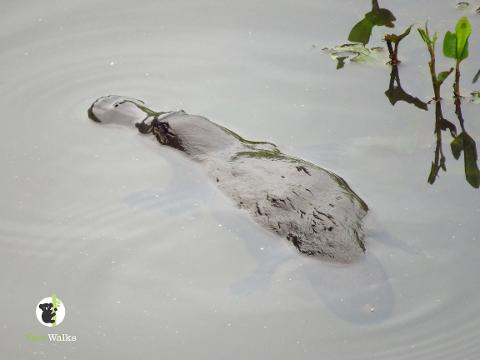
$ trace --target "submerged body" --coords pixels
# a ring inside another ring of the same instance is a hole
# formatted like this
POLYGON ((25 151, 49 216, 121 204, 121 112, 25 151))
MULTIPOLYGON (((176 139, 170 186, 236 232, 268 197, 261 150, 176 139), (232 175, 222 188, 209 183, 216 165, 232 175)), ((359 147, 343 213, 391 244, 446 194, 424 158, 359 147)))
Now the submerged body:
POLYGON ((155 112, 144 106, 143 101, 117 96, 105 96, 93 103, 88 112, 91 119, 103 123, 116 123, 131 126, 136 126, 141 133, 154 135, 161 144, 178 149, 203 166, 206 172, 223 192, 234 200, 238 207, 246 210, 257 223, 285 238, 304 254, 329 258, 341 262, 351 262, 365 251, 363 238, 362 221, 368 210, 367 205, 354 193, 343 179, 329 171, 306 161, 283 154, 274 144, 267 142, 255 142, 246 140, 229 130, 202 117, 188 114, 183 111, 171 112, 155 112))

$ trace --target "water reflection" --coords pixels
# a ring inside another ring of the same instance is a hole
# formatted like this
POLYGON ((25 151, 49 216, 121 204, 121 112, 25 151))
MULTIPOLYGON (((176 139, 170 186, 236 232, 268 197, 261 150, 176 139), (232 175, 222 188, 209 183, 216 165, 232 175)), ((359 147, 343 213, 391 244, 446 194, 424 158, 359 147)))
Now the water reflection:
POLYGON ((462 132, 456 136, 451 143, 451 148, 453 156, 458 160, 463 151, 464 161, 465 176, 468 183, 475 188, 480 188, 480 172, 477 163, 478 158, 476 144, 473 138, 467 133, 461 107, 461 98, 455 98, 455 110, 462 132))
POLYGON ((464 161, 465 180, 473 187, 480 188, 480 172, 477 163, 478 158, 477 153, 476 143, 466 130, 461 105, 461 98, 455 99, 455 111, 461 130, 460 134, 457 134, 457 129, 455 125, 443 117, 442 106, 441 101, 435 101, 435 125, 436 147, 430 173, 428 179, 429 184, 433 184, 438 176, 439 170, 447 171, 445 162, 446 162, 442 146, 442 132, 448 130, 452 138, 451 145, 452 156, 458 161, 463 151, 464 161))
POLYGON ((337 70, 342 69, 348 61, 350 62, 362 64, 380 62, 383 60, 384 63, 386 61, 385 52, 382 47, 376 47, 368 48, 360 44, 342 44, 344 45, 335 46, 331 48, 323 48, 322 50, 337 62, 337 70))
MULTIPOLYGON (((395 299, 391 282, 382 264, 373 253, 367 253, 365 257, 354 263, 347 265, 331 263, 307 257, 299 257, 292 249, 282 245, 273 245, 269 234, 258 234, 256 229, 246 226, 238 226, 238 214, 219 212, 215 216, 224 225, 245 240, 246 248, 253 261, 253 266, 245 272, 245 276, 232 283, 230 287, 231 293, 238 297, 249 297, 259 293, 270 291, 275 287, 276 283, 285 281, 297 283, 306 283, 311 291, 295 294, 309 305, 321 302, 336 316, 348 322, 364 325, 368 324, 381 323, 390 318, 394 309, 395 299)), ((397 248, 406 246, 396 243, 397 248)))
MULTIPOLYGON (((411 25, 402 35, 388 34, 382 38, 387 42, 390 55, 390 62, 383 61, 383 64, 388 64, 391 68, 388 89, 384 92, 392 106, 402 101, 425 111, 429 111, 429 104, 435 108, 434 123, 435 148, 427 182, 433 185, 439 176, 440 170, 447 172, 446 158, 444 150, 445 141, 449 141, 452 155, 454 159, 459 160, 463 153, 465 178, 467 183, 474 188, 480 188, 480 171, 477 164, 478 158, 476 143, 473 137, 466 131, 465 120, 462 113, 462 99, 459 94, 459 85, 460 71, 458 65, 455 74, 455 90, 453 96, 455 100, 455 114, 458 121, 457 125, 445 118, 443 113, 440 89, 443 83, 453 71, 454 69, 437 73, 435 67, 435 43, 437 39, 436 33, 431 38, 426 27, 418 30, 427 47, 430 56, 429 67, 434 95, 432 100, 427 103, 403 89, 400 78, 397 54, 399 42, 410 34, 411 25), (457 128, 462 129, 458 134, 457 128)), ((364 15, 363 19, 353 26, 348 37, 350 43, 328 49, 324 49, 331 57, 337 61, 337 69, 343 68, 347 61, 361 62, 365 63, 381 61, 382 48, 375 47, 370 49, 364 46, 369 43, 374 26, 394 27, 395 17, 391 11, 380 7, 377 0, 372 0, 372 9, 364 15)), ((480 77, 480 69, 472 80, 474 84, 480 77)), ((478 95, 473 92, 471 102, 477 102, 478 95)))
POLYGON ((334 60, 338 62, 336 68, 338 70, 343 68, 347 62, 360 63, 383 63, 387 60, 384 49, 382 47, 378 47, 366 48, 363 44, 355 43, 349 43, 341 45, 330 48, 323 48, 322 50, 334 60))
POLYGON ((393 65, 391 71, 390 75, 389 88, 384 92, 393 107, 398 101, 403 101, 407 103, 411 104, 423 110, 428 111, 428 104, 422 101, 418 98, 411 95, 404 91, 401 84, 400 79, 399 73, 397 65, 393 65))
MULTIPOLYGON (((475 140, 467 133, 465 126, 465 121, 462 111, 462 97, 455 97, 455 113, 461 130, 460 134, 457 134, 457 126, 453 123, 445 118, 443 114, 442 103, 440 95, 440 86, 434 68, 433 70, 434 77, 432 79, 435 96, 432 101, 435 107, 435 114, 434 131, 436 143, 433 160, 427 180, 429 184, 434 184, 439 175, 440 169, 447 173, 446 158, 443 150, 442 133, 448 131, 452 140, 450 145, 453 157, 458 160, 463 152, 464 161, 465 179, 473 188, 480 188, 480 172, 477 165, 477 159, 478 159, 475 140)), ((397 66, 392 66, 392 72, 390 76, 390 86, 386 94, 393 106, 396 101, 403 100, 413 104, 424 111, 429 109, 420 104, 427 105, 416 98, 406 93, 406 98, 400 98, 403 96, 401 88, 397 66), (394 85, 396 81, 397 85, 397 91, 394 85), (395 97, 396 94, 401 97, 395 97)))
MULTIPOLYGON (((445 119, 442 109, 441 87, 443 83, 454 70, 454 68, 437 74, 436 67, 435 43, 437 38, 435 33, 431 39, 427 26, 423 29, 417 29, 420 35, 427 47, 430 58, 428 63, 434 95, 433 101, 435 105, 435 124, 434 131, 436 138, 436 146, 433 160, 428 178, 428 183, 434 184, 438 176, 440 169, 446 172, 446 158, 443 151, 442 142, 442 131, 448 130, 453 139, 451 142, 451 149, 453 157, 458 160, 462 152, 464 156, 464 165, 466 181, 474 188, 480 188, 480 172, 477 165, 477 157, 476 144, 472 137, 465 131, 465 121, 463 117, 461 105, 462 99, 460 92, 460 69, 459 64, 462 59, 457 61, 455 71, 455 77, 453 89, 453 96, 455 100, 455 112, 461 129, 461 133, 457 135, 457 127, 451 122, 445 119)), ((468 25, 468 19, 464 20, 468 25)), ((444 55, 445 53, 445 41, 444 43, 444 55)), ((451 57, 447 53, 446 57, 451 57)))
POLYGON ((440 101, 435 101, 435 119, 434 132, 436 139, 436 145, 434 154, 434 158, 432 162, 431 169, 428 178, 428 183, 433 184, 437 178, 440 170, 447 171, 446 166, 446 159, 443 151, 442 138, 442 131, 449 130, 452 137, 455 137, 457 131, 455 125, 449 121, 444 118, 443 114, 442 105, 440 101))
POLYGON ((476 83, 480 77, 480 70, 478 70, 478 71, 474 77, 472 81, 472 83, 476 83))

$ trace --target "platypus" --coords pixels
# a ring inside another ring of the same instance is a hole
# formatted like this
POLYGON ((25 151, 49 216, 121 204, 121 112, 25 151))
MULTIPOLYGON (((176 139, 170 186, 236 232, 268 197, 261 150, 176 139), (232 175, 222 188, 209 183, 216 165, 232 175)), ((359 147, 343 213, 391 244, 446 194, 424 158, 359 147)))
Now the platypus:
POLYGON ((140 100, 114 95, 98 98, 88 110, 89 119, 102 124, 116 123, 135 128, 142 134, 154 136, 160 144, 174 148, 185 154, 194 161, 199 163, 218 188, 233 200, 239 208, 246 210, 252 219, 266 229, 289 241, 303 254, 346 263, 352 262, 365 252, 364 233, 362 229, 362 221, 368 210, 366 203, 358 196, 342 178, 332 172, 307 161, 282 153, 274 143, 263 141, 249 141, 232 131, 201 116, 189 114, 182 110, 178 111, 159 112, 151 110, 140 100))

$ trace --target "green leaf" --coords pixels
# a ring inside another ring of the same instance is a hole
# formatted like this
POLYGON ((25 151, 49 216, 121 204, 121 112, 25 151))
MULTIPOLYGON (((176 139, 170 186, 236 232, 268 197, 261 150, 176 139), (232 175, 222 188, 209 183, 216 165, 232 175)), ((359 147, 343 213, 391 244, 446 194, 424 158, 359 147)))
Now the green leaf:
POLYGON ((365 18, 364 19, 356 24, 352 29, 348 37, 348 40, 352 42, 356 42, 364 44, 364 45, 368 43, 372 32, 372 29, 374 25, 369 19, 365 18))
POLYGON ((435 32, 432 39, 430 39, 428 28, 428 23, 425 24, 425 29, 420 28, 416 28, 419 33, 422 39, 429 47, 432 46, 434 47, 437 40, 437 33, 435 32))
POLYGON ((387 9, 382 8, 378 9, 374 9, 365 15, 365 19, 369 19, 372 23, 375 26, 379 26, 394 27, 394 26, 393 22, 397 20, 396 19, 392 12, 387 9))
POLYGON ((467 17, 462 17, 457 24, 455 29, 456 35, 456 43, 457 59, 462 60, 468 57, 468 40, 471 34, 471 26, 469 21, 467 17))
POLYGON ((426 31, 420 28, 417 29, 417 30, 419 33, 422 39, 427 45, 431 44, 431 41, 426 32, 426 31))
POLYGON ((469 56, 468 45, 468 38, 464 46, 463 50, 460 54, 460 55, 458 59, 459 60, 461 61, 465 59, 469 56))
POLYGON ((443 48, 443 52, 446 57, 450 58, 457 59, 457 38, 456 34, 449 31, 448 30, 444 37, 443 48))
POLYGON ((373 27, 376 26, 382 26, 393 27, 394 25, 393 23, 396 19, 389 9, 379 8, 374 3, 372 5, 372 10, 364 15, 364 18, 356 24, 354 26, 351 30, 348 39, 348 41, 361 43, 365 45, 369 42, 373 27))
POLYGON ((401 34, 400 35, 392 34, 388 34, 384 36, 384 40, 386 41, 390 41, 394 43, 398 43, 409 34, 412 26, 410 26, 401 34))
POLYGON ((449 71, 444 71, 439 73, 437 77, 437 82, 440 87, 443 83, 448 77, 451 73, 452 73, 453 69, 452 67, 449 71))
POLYGON ((455 34, 449 31, 445 34, 443 46, 443 52, 445 56, 451 58, 461 61, 467 58, 469 54, 468 49, 468 40, 471 34, 471 26, 469 21, 467 17, 462 17, 458 22, 455 29, 455 34))
POLYGON ((398 36, 398 41, 400 41, 404 38, 410 34, 411 29, 413 25, 410 25, 403 33, 398 36))

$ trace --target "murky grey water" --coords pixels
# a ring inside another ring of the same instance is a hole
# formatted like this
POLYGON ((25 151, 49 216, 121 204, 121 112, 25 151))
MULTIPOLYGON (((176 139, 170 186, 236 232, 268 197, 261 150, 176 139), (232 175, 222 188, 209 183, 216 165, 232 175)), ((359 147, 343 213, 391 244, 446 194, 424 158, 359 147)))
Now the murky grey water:
MULTIPOLYGON (((465 182, 462 160, 453 160, 446 141, 447 169, 432 187, 426 181, 435 148, 433 108, 426 112, 400 102, 393 108, 384 94, 389 82, 389 67, 349 64, 339 71, 321 48, 345 43, 350 28, 370 9, 369 1, 189 1, 84 1, 3 2, 0 18, 0 82, 2 118, 0 157, 2 163, 0 217, 1 357, 7 359, 161 358, 176 359, 274 359, 476 359, 480 350, 479 193, 465 182), (216 190, 196 166, 175 151, 163 148, 126 128, 98 127, 86 117, 86 109, 96 97, 112 93, 141 98, 159 110, 180 109, 206 116, 249 138, 275 141, 285 152, 309 159, 344 176, 373 209, 368 221, 368 253, 364 260, 348 267, 302 257, 289 245, 260 229, 216 190), (66 303, 66 319, 55 331, 77 336, 75 344, 26 341, 26 334, 44 335, 49 331, 36 321, 34 310, 37 301, 55 292, 66 303)), ((431 12, 432 1, 403 2, 381 1, 397 18, 395 32, 428 19, 441 38, 462 14, 451 1, 438 1, 431 12)), ((426 102, 432 95, 426 52, 416 32, 402 42, 400 75, 403 87, 426 102)), ((470 136, 480 141, 479 106, 465 104, 463 109, 470 136)), ((470 84, 479 64, 473 59, 462 64, 465 91, 476 87, 470 84)), ((473 30, 470 54, 479 54, 480 17, 470 14, 473 30)), ((371 39, 378 44, 386 28, 376 28, 371 39)), ((444 103, 445 115, 453 121, 453 105, 444 103)), ((450 62, 442 58, 440 67, 447 68, 450 62)))

